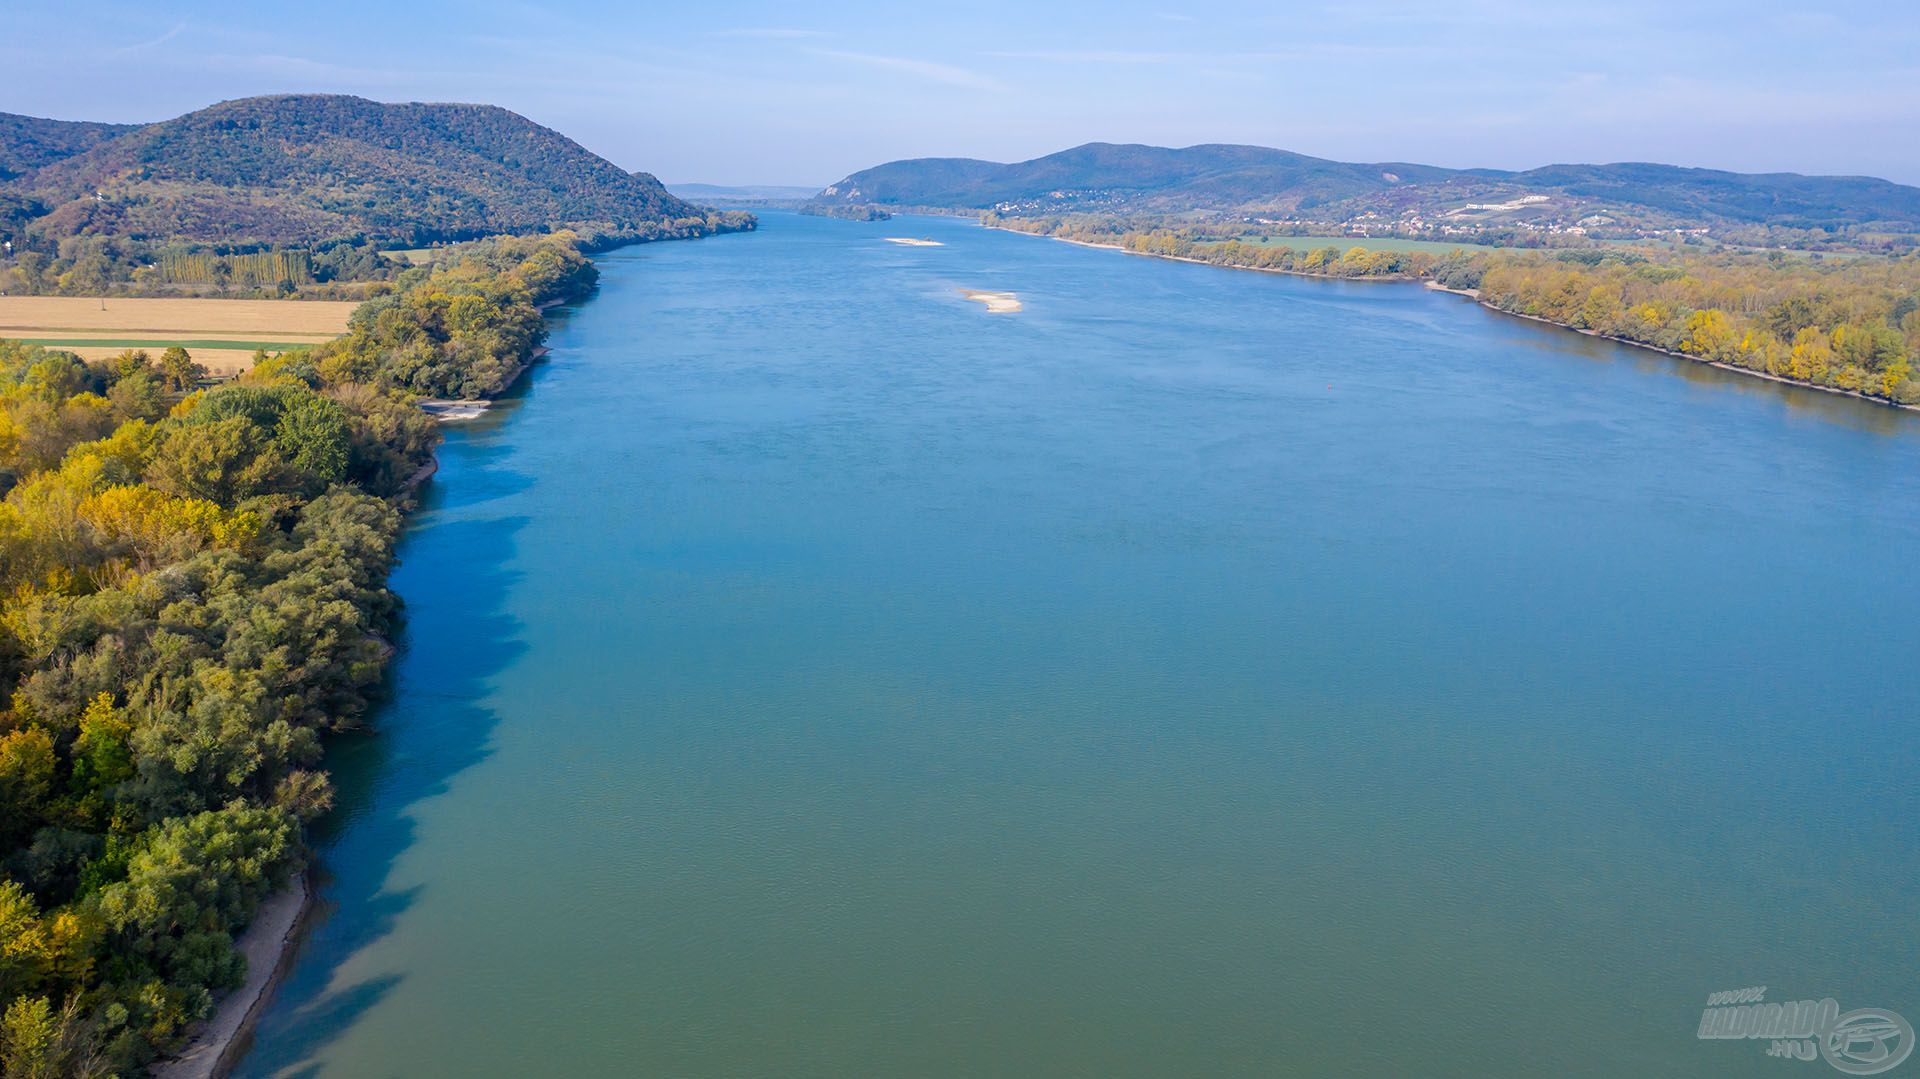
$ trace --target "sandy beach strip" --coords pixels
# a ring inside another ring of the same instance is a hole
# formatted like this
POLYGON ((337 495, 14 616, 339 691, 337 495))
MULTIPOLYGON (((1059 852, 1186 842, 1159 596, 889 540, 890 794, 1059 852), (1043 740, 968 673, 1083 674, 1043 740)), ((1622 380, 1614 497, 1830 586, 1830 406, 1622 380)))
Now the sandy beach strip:
POLYGON ((415 402, 419 409, 440 422, 452 422, 475 419, 484 414, 493 402, 483 399, 441 399, 427 398, 415 402))
POLYGON ((901 237, 886 237, 886 242, 899 245, 917 247, 934 247, 945 246, 942 242, 929 239, 921 239, 901 237))
POLYGON ((1020 312, 1023 306, 1016 293, 1005 291, 998 291, 963 288, 958 291, 968 300, 982 303, 990 314, 999 314, 1020 312))
POLYGON ((311 902, 312 886, 305 872, 296 876, 287 889, 261 903, 246 931, 234 943, 245 959, 247 972, 242 986, 222 998, 212 1016, 193 1035, 187 1047, 175 1057, 150 1067, 155 1079, 218 1079, 230 1072, 250 1042, 252 1030, 292 962, 303 920, 311 902))

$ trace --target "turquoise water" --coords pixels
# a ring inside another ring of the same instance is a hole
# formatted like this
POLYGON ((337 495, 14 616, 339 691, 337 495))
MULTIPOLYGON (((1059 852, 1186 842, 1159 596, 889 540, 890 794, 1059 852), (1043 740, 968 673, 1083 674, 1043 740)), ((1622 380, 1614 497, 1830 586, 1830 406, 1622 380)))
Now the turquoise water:
POLYGON ((1811 1075, 1829 1070, 1694 1037, 1707 993, 1766 984, 1770 1001, 1829 996, 1918 1018, 1920 604, 1908 581, 1920 528, 1920 416, 1702 368, 1503 316, 1411 286, 1313 281, 1128 257, 929 218, 869 225, 769 214, 760 234, 630 248, 603 256, 600 295, 556 321, 552 355, 517 398, 450 436, 395 580, 411 619, 378 735, 334 744, 341 805, 321 835, 325 907, 241 1074, 296 1075, 1811 1075), (990 316, 961 287, 1017 291, 1025 311, 990 316), (900 248, 885 235, 937 236, 945 247, 900 248))

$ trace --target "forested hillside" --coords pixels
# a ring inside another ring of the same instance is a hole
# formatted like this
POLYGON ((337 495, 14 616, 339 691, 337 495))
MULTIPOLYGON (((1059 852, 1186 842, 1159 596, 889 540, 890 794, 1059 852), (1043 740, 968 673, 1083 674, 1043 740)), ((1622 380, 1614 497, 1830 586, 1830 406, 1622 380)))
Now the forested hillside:
MULTIPOLYGON (((568 228, 591 240, 666 238, 702 234, 716 227, 705 212, 667 193, 652 176, 625 171, 553 131, 499 107, 455 104, 384 104, 346 95, 295 95, 234 100, 106 138, 82 152, 47 161, 6 183, 5 194, 32 205, 20 228, 29 239, 94 236, 239 244, 311 244, 352 238, 416 243, 568 228)), ((0 131, 40 131, 46 122, 11 117, 0 131)), ((29 160, 24 148, 0 151, 29 160)))
POLYGON ((62 352, 0 341, 0 681, 9 693, 0 716, 0 1074, 20 1076, 128 1074, 170 1047, 243 972, 231 938, 304 861, 303 826, 332 802, 319 739, 362 723, 388 656, 399 603, 385 586, 401 516, 437 436, 410 394, 494 394, 526 363, 545 332, 537 304, 585 294, 596 275, 569 235, 476 243, 445 264, 404 272, 391 294, 359 310, 347 337, 259 363, 241 382, 199 390, 184 355, 160 365, 141 352, 90 365, 62 352))
POLYGON ((1203 145, 1179 149, 1094 143, 1015 164, 948 158, 901 160, 857 172, 820 192, 820 201, 995 210, 1013 215, 1072 212, 1240 215, 1273 223, 1312 222, 1397 232, 1465 236, 1492 230, 1623 237, 1696 228, 1734 230, 1746 238, 1784 239, 1783 232, 1920 232, 1920 189, 1871 178, 1738 173, 1652 164, 1560 165, 1520 172, 1486 169, 1451 169, 1408 163, 1347 163, 1255 146, 1203 145))

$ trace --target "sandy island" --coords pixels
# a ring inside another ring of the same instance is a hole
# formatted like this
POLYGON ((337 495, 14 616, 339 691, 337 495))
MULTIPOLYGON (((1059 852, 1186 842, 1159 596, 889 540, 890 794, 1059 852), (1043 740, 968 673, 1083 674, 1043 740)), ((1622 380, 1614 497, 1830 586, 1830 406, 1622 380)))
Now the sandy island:
POLYGON ((932 247, 945 246, 942 242, 929 239, 920 239, 900 237, 886 237, 887 242, 906 246, 923 247, 932 247))
POLYGON ((984 304, 988 312, 993 314, 1014 313, 1022 310, 1022 304, 1016 293, 1005 291, 995 291, 963 288, 958 291, 969 300, 984 304))

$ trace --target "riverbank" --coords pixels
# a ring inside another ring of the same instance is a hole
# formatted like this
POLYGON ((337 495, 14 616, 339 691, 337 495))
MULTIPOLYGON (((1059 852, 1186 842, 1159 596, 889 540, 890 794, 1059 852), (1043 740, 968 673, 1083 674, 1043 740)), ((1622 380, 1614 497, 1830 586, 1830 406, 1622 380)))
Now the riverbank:
MULTIPOLYGON (((451 398, 423 398, 414 402, 417 407, 437 421, 444 423, 465 421, 478 418, 494 405, 494 398, 455 399, 451 398)), ((544 346, 534 348, 525 362, 510 375, 502 392, 517 384, 534 364, 547 355, 549 350, 544 346)), ((558 305, 559 300, 540 305, 542 312, 558 305)), ((428 472, 418 478, 424 479, 428 472)))
POLYGON ((1412 283, 1423 279, 1402 274, 1355 276, 1322 274, 1272 267, 1248 266, 1216 262, 1184 256, 1134 250, 1123 245, 1091 242, 991 225, 981 227, 1014 234, 1046 239, 1093 249, 1118 251, 1124 254, 1211 267, 1294 276, 1321 280, 1367 282, 1412 283))
POLYGON ((243 984, 222 999, 216 1009, 179 1055, 150 1069, 156 1079, 220 1079, 230 1072, 248 1046, 252 1029, 290 967, 312 905, 313 886, 307 872, 300 873, 287 889, 262 903, 246 931, 234 943, 245 961, 247 973, 243 984))
MULTIPOLYGON (((231 1071, 250 1046, 255 1025, 268 1006, 297 953, 316 892, 309 872, 303 872, 284 890, 263 901, 247 928, 233 942, 244 961, 247 973, 242 985, 219 999, 213 1014, 192 1031, 183 1050, 151 1067, 152 1074, 163 1079, 220 1079, 231 1071)), ((439 423, 478 418, 493 404, 493 398, 469 399, 422 398, 414 404, 439 423)), ((510 391, 550 351, 544 346, 534 346, 501 387, 499 393, 510 391)), ((410 495, 439 471, 437 445, 403 486, 410 495)), ((555 299, 536 304, 544 327, 546 313, 567 301, 555 299)))
POLYGON ((1727 371, 1779 383, 1849 397, 1906 411, 1920 411, 1920 407, 1854 391, 1790 378, 1676 351, 1623 337, 1610 335, 1537 316, 1507 310, 1482 299, 1478 289, 1457 289, 1445 287, 1430 279, 1401 274, 1358 276, 1331 275, 1267 267, 1245 266, 1153 252, 1136 251, 1119 244, 1102 244, 989 225, 983 225, 1001 231, 1045 238, 1088 248, 1119 251, 1126 254, 1228 269, 1272 273, 1331 281, 1419 283, 1430 289, 1466 297, 1495 312, 1534 321, 1625 345, 1652 351, 1727 371))
POLYGON ((1908 411, 1920 411, 1920 406, 1909 405, 1844 389, 1797 380, 1669 349, 1623 337, 1611 335, 1538 316, 1507 310, 1484 300, 1479 289, 1453 289, 1428 280, 1423 283, 1428 289, 1465 297, 1494 312, 1547 325, 1739 374, 1746 375, 1786 385, 1835 394, 1908 411))

